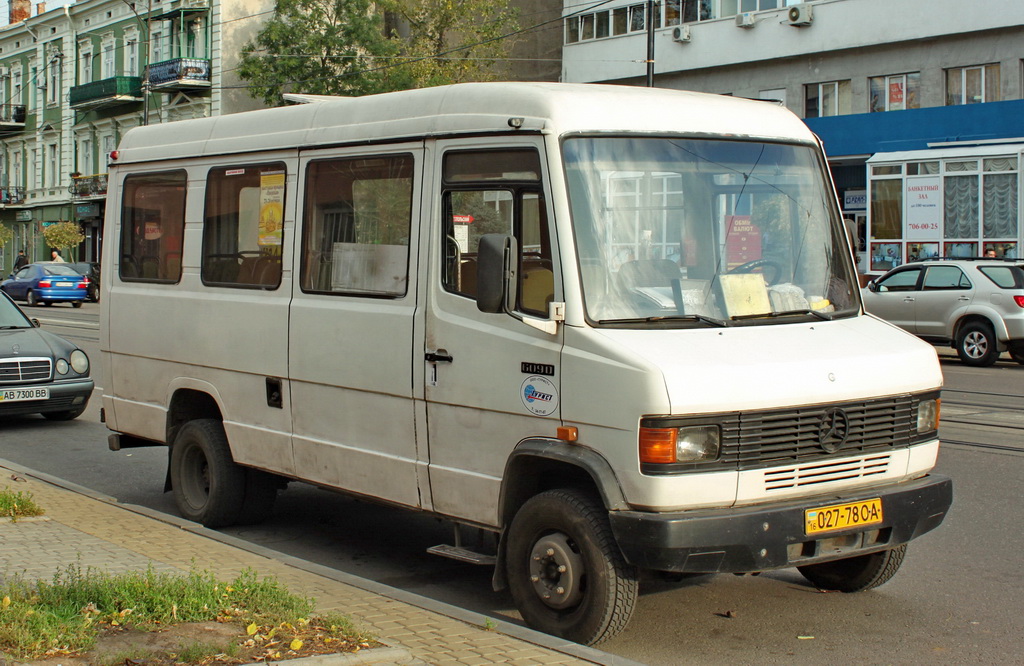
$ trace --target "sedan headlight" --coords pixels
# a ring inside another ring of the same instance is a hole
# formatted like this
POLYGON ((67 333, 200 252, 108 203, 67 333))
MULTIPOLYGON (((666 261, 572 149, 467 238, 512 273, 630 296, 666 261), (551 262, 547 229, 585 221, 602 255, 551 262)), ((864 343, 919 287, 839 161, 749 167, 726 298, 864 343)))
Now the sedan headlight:
POLYGON ((83 375, 88 373, 89 369, 89 361, 87 355, 82 351, 77 349, 70 354, 70 363, 73 370, 77 373, 83 375))
POLYGON ((62 375, 66 375, 69 370, 69 366, 68 362, 64 359, 58 359, 56 363, 56 370, 58 374, 62 375))
POLYGON ((639 442, 641 463, 658 463, 662 464, 699 462, 716 460, 719 454, 721 439, 720 428, 716 425, 698 425, 675 428, 641 428, 639 442))

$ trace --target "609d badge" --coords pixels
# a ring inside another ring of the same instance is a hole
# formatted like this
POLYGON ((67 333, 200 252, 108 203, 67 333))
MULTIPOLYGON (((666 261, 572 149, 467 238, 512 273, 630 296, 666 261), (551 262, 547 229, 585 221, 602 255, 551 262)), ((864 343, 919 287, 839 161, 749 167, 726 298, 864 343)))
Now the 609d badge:
POLYGON ((537 416, 548 416, 554 413, 558 404, 558 396, 556 386, 545 377, 537 375, 531 375, 524 380, 521 389, 521 398, 526 409, 537 416))

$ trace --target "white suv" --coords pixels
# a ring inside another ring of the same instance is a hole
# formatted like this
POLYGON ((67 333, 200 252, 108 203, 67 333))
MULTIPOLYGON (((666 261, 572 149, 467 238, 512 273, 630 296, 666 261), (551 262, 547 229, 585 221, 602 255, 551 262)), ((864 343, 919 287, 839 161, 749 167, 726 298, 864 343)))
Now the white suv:
POLYGON ((995 363, 1001 351, 1007 350, 1013 359, 1024 365, 1024 270, 1010 261, 977 258, 973 259, 936 259, 910 263, 897 267, 869 283, 862 293, 866 310, 928 341, 939 344, 952 344, 963 363, 976 366, 988 366, 995 363))

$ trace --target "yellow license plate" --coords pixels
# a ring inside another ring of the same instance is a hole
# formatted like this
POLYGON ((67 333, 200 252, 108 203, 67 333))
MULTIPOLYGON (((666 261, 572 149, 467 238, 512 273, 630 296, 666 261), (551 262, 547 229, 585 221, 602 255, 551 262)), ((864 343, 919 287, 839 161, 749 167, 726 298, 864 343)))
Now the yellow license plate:
POLYGON ((805 534, 813 534, 881 523, 883 519, 882 505, 879 498, 860 501, 805 510, 805 534))

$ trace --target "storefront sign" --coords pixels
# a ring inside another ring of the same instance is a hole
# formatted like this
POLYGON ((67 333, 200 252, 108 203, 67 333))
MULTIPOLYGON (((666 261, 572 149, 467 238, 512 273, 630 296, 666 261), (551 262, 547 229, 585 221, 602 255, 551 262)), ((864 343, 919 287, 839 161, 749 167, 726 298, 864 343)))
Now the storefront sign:
POLYGON ((82 204, 76 205, 75 209, 76 217, 79 218, 91 218, 99 216, 99 205, 96 203, 91 203, 87 204, 82 204))
POLYGON ((905 182, 905 200, 906 204, 905 227, 905 240, 938 240, 942 238, 943 204, 943 194, 941 177, 907 178, 905 182))
POLYGON ((844 200, 843 211, 866 210, 867 206, 867 190, 859 189, 857 190, 846 190, 844 193, 844 200))
POLYGON ((32 210, 18 210, 15 216, 15 220, 19 222, 27 222, 32 220, 32 210))

